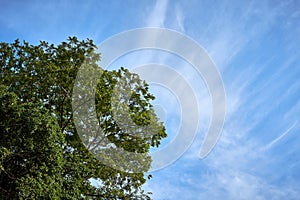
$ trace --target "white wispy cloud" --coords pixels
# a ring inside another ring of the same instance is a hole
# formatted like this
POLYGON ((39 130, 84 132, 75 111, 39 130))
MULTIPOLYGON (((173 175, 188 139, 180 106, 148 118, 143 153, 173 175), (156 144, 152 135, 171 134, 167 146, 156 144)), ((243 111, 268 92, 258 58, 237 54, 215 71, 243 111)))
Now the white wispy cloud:
POLYGON ((147 16, 146 22, 146 26, 151 27, 164 27, 164 24, 167 11, 168 5, 168 0, 156 0, 155 6, 154 7, 152 11, 148 17, 147 16))
POLYGON ((293 123, 287 130, 282 133, 276 138, 264 147, 261 149, 264 151, 266 151, 270 149, 271 148, 290 132, 298 123, 298 121, 297 121, 293 123))
POLYGON ((250 173, 246 173, 242 171, 232 170, 227 170, 225 171, 219 171, 215 173, 206 177, 204 188, 206 189, 203 192, 199 193, 196 199, 223 199, 244 200, 255 199, 259 200, 272 199, 276 200, 285 199, 298 199, 299 192, 294 188, 289 187, 283 188, 276 186, 271 185, 267 183, 262 179, 250 173))
POLYGON ((182 9, 177 3, 175 7, 176 24, 179 28, 179 31, 184 32, 185 32, 185 23, 184 25, 185 21, 184 23, 185 17, 182 9))

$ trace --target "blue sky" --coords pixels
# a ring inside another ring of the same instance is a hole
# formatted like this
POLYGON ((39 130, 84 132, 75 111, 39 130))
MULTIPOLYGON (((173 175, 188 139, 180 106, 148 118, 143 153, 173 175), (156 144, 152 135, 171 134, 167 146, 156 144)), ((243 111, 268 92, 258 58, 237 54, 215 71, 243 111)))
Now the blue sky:
MULTIPOLYGON (((93 1, 89 0, 84 3, 80 1, 8 1, 0 0, 0 41, 11 42, 17 38, 36 44, 41 40, 58 43, 73 35, 81 39, 90 38, 98 44, 112 35, 134 28, 157 27, 173 29, 189 36, 205 48, 218 68, 223 79, 227 100, 227 112, 226 119, 220 140, 209 156, 202 160, 198 156, 205 132, 209 125, 211 106, 209 94, 201 77, 197 76, 176 58, 162 53, 144 52, 121 59, 116 63, 127 67, 153 60, 173 66, 187 78, 196 91, 200 112, 198 134, 191 146, 180 159, 166 168, 153 172, 153 179, 147 182, 143 189, 153 192, 152 199, 296 199, 300 199, 300 119, 300 1, 263 1, 210 1, 206 0, 174 1, 152 1, 148 0, 142 1, 93 1), (138 62, 134 56, 139 56, 138 62)), ((163 146, 169 142, 178 128, 178 102, 170 97, 172 94, 154 85, 151 89, 157 97, 157 102, 163 109, 159 110, 167 117, 166 123, 170 138, 164 141, 163 146)))

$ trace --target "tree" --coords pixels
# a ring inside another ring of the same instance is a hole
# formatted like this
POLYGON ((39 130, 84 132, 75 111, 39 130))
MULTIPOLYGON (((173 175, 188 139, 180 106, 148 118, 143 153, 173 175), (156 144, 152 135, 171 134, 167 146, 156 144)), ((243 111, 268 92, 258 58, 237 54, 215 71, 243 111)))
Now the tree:
MULTIPOLYGON (((155 116, 151 101, 155 97, 148 92, 148 85, 136 75, 123 68, 112 71, 102 70, 97 64, 100 59, 100 55, 94 52, 96 47, 91 40, 80 41, 75 37, 71 37, 66 41, 56 46, 43 41, 38 45, 30 45, 26 42, 21 43, 17 40, 12 44, 0 43, 0 67, 1 103, 1 112, 6 113, 1 119, 0 191, 1 197, 25 199, 85 199, 130 199, 134 198, 149 199, 149 194, 140 189, 146 180, 144 173, 149 169, 151 162, 151 157, 144 157, 145 166, 142 171, 133 173, 112 168, 99 161, 83 143, 74 123, 74 109, 72 109, 72 94, 77 74, 81 66, 85 65, 102 73, 97 82, 95 93, 96 111, 102 133, 116 146, 130 152, 143 153, 148 153, 151 146, 158 146, 162 138, 166 137, 165 129, 155 116), (152 134, 144 132, 126 125, 126 116, 130 118, 135 124, 140 126, 152 124, 152 134), (115 102, 112 97, 116 88, 120 82, 128 86, 118 90, 120 94, 115 102), (99 188, 91 183, 91 179, 98 180, 100 184, 99 188), (114 111, 114 106, 119 109, 116 115, 114 111), (13 121, 19 122, 19 126, 14 126, 13 121), (117 118, 122 119, 122 124, 118 122, 117 118), (13 170, 14 176, 9 176, 13 170)), ((88 121, 83 125, 87 129, 89 125, 88 121)))

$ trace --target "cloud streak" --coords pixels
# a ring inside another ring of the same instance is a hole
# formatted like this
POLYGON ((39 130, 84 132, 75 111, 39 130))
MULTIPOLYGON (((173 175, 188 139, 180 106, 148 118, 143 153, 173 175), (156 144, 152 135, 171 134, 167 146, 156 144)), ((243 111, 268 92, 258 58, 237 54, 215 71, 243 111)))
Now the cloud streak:
POLYGON ((273 147, 273 146, 281 140, 282 140, 282 138, 286 136, 298 123, 298 121, 295 122, 285 131, 272 141, 264 147, 261 149, 264 151, 266 151, 273 147))
POLYGON ((155 6, 154 7, 152 11, 148 17, 147 16, 146 22, 146 26, 149 27, 164 27, 165 20, 168 6, 168 0, 156 0, 155 6))

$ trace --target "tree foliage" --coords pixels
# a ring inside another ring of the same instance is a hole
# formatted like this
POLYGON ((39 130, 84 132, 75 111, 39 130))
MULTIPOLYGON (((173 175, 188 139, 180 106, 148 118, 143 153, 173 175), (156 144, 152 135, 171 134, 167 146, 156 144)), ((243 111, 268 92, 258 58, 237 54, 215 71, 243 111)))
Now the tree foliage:
POLYGON ((31 103, 17 104, 17 97, 14 93, 8 92, 3 85, 0 89, 0 98, 1 102, 0 107, 1 116, 0 125, 0 142, 1 146, 0 151, 0 165, 1 199, 14 199, 21 198, 26 199, 30 198, 57 199, 62 192, 63 179, 60 175, 63 165, 63 154, 61 146, 64 142, 64 138, 55 119, 49 115, 47 110, 42 108, 42 106, 34 105, 31 103))
MULTIPOLYGON (((26 42, 21 43, 17 40, 12 44, 0 43, 0 110, 1 114, 0 129, 0 199, 128 199, 137 198, 146 199, 150 196, 141 189, 146 180, 143 174, 149 169, 151 161, 150 157, 145 158, 146 166, 143 171, 136 173, 131 173, 115 169, 100 162, 82 142, 74 123, 74 111, 72 107, 72 93, 77 74, 80 68, 84 63, 93 68, 99 68, 98 63, 100 55, 94 52, 96 47, 91 40, 80 41, 75 37, 70 37, 66 42, 56 45, 42 41, 37 45, 31 45, 26 42), (91 179, 98 180, 98 186, 91 183, 91 179)), ((123 68, 119 70, 112 71, 102 70, 102 74, 99 78, 95 92, 96 111, 102 133, 112 142, 126 151, 144 153, 149 152, 151 146, 159 146, 161 138, 166 137, 165 128, 158 120, 150 103, 155 97, 148 92, 148 85, 136 75, 123 68), (154 124, 155 133, 149 134, 126 125, 127 120, 122 120, 123 124, 118 123, 117 117, 121 119, 128 117, 138 126, 154 124), (115 91, 115 89, 121 81, 127 86, 115 91), (113 96, 118 95, 114 91, 120 92, 116 102, 112 102, 113 96), (113 105, 119 108, 117 116, 114 112, 113 105)))

